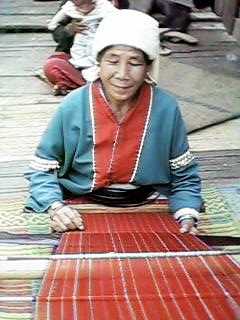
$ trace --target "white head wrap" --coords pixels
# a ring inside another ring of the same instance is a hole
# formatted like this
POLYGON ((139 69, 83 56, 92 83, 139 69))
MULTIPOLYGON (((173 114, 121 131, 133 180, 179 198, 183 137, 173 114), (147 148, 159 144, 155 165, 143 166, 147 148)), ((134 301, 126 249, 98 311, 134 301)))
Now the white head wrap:
POLYGON ((150 60, 153 60, 152 66, 153 72, 149 72, 156 81, 158 77, 156 74, 156 70, 158 73, 159 66, 158 62, 160 45, 158 23, 157 21, 148 15, 139 11, 127 9, 122 9, 108 15, 102 21, 97 29, 93 43, 93 55, 96 60, 99 53, 104 49, 110 46, 117 45, 123 45, 130 46, 143 51, 147 55, 150 60))
POLYGON ((141 50, 148 56, 150 60, 154 60, 158 56, 159 52, 159 35, 158 22, 154 19, 148 15, 141 12, 134 10, 128 10, 119 10, 112 14, 107 16, 100 24, 96 32, 94 41, 93 46, 93 54, 97 59, 97 55, 105 48, 109 46, 116 45, 124 45, 134 47, 141 50))

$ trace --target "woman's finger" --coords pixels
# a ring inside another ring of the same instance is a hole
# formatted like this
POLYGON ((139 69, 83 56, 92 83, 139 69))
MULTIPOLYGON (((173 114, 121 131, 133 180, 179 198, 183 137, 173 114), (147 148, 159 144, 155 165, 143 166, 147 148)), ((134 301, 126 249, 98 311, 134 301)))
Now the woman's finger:
POLYGON ((195 223, 194 219, 185 219, 180 222, 180 232, 183 233, 190 233, 195 234, 193 233, 191 232, 195 232, 196 228, 195 227, 195 223))
POLYGON ((71 223, 73 224, 75 229, 77 228, 81 230, 83 230, 84 229, 83 220, 81 216, 78 211, 70 207, 67 207, 67 209, 65 211, 66 216, 70 219, 71 223))
POLYGON ((63 232, 65 231, 64 228, 62 228, 61 222, 59 225, 59 222, 52 219, 50 223, 50 227, 54 230, 53 231, 59 232, 63 232))
POLYGON ((193 235, 199 234, 198 233, 198 231, 196 227, 192 227, 189 233, 193 235))
POLYGON ((69 219, 65 212, 58 212, 60 213, 56 214, 56 216, 61 223, 62 224, 64 225, 66 229, 70 229, 72 230, 76 229, 76 227, 72 221, 70 220, 72 219, 69 219))

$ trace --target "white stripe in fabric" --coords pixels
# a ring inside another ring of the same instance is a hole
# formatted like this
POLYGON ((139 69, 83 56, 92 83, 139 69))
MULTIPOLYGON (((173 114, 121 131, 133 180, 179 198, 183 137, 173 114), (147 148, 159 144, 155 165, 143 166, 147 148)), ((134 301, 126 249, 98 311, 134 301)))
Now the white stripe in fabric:
MULTIPOLYGON (((123 314, 121 306, 119 304, 119 300, 117 298, 117 294, 115 296, 115 300, 117 305, 118 313, 121 318, 121 319, 125 319, 125 315, 123 314)), ((112 231, 110 234, 112 245, 114 248, 115 251, 116 249, 115 240, 114 242, 112 231)), ((113 272, 112 275, 112 280, 114 291, 117 293, 116 286, 116 282, 114 278, 113 277, 113 272)), ((107 221, 108 230, 112 230, 111 229, 109 225, 109 221, 105 216, 105 220, 107 221)), ((111 265, 112 271, 113 269, 113 265, 112 260, 109 260, 111 265)), ((119 268, 121 272, 121 279, 122 277, 122 270, 119 268)), ((124 284, 122 281, 123 289, 124 291, 124 284)), ((118 233, 117 236, 119 237, 118 233)), ((125 291, 124 292, 125 294, 125 291)))
POLYGON ((116 307, 118 311, 118 314, 119 320, 123 320, 125 319, 125 315, 123 313, 121 306, 119 304, 119 299, 117 299, 117 294, 116 281, 113 276, 114 273, 112 272, 114 271, 113 266, 113 261, 111 260, 109 260, 110 265, 111 269, 111 275, 112 283, 114 294, 115 301, 116 307))
MULTIPOLYGON (((179 259, 178 263, 179 262, 187 277, 189 281, 190 282, 193 289, 196 293, 196 294, 199 298, 199 300, 203 306, 209 318, 214 320, 211 315, 211 313, 207 306, 206 306, 204 302, 198 293, 197 286, 196 288, 191 278, 187 272, 187 270, 186 270, 184 265, 179 259)), ((184 242, 180 239, 174 234, 175 239, 187 250, 189 250, 188 249, 184 242)), ((191 306, 192 308, 192 303, 191 306)))
POLYGON ((202 258, 204 257, 200 257, 200 259, 204 265, 211 275, 212 277, 217 283, 224 295, 225 296, 229 299, 229 303, 231 304, 233 311, 237 312, 236 313, 236 319, 239 319, 240 313, 240 308, 238 303, 237 302, 225 288, 213 271, 208 265, 204 259, 202 258))
MULTIPOLYGON (((131 315, 132 320, 137 320, 136 313, 135 315, 134 309, 129 298, 129 294, 128 293, 126 280, 124 277, 124 273, 122 263, 120 259, 118 260, 119 264, 119 268, 121 276, 121 280, 123 285, 124 296, 126 300, 129 311, 131 315)), ((111 237, 112 245, 115 251, 116 250, 117 252, 117 249, 115 245, 115 240, 114 242, 113 236, 111 232, 111 228, 109 224, 109 220, 107 218, 106 220, 106 216, 105 216, 105 220, 107 225, 108 231, 111 237)))
MULTIPOLYGON (((164 280, 165 285, 169 292, 170 296, 173 296, 173 292, 170 291, 170 287, 168 283, 168 281, 161 266, 161 264, 158 259, 156 261, 162 276, 164 280)), ((152 269, 152 265, 149 263, 148 259, 146 259, 150 271, 153 279, 154 276, 154 283, 157 288, 158 292, 158 294, 161 298, 161 293, 159 287, 158 288, 158 283, 155 277, 154 273, 152 269)), ((176 299, 173 299, 173 302, 175 306, 177 311, 180 318, 178 319, 185 319, 185 317, 181 309, 176 301, 176 299)), ((169 250, 169 249, 161 238, 158 233, 155 233, 161 244, 165 247, 168 252, 169 250)), ((147 248, 147 251, 149 251, 149 249, 146 242, 142 236, 141 234, 142 240, 147 248)), ((168 314, 170 313, 166 305, 164 305, 166 309, 168 314)), ((178 320, 177 314, 176 317, 178 320)))
MULTIPOLYGON (((68 289, 67 281, 68 283, 69 276, 68 271, 69 273, 69 268, 66 268, 64 271, 63 275, 62 273, 62 279, 63 283, 61 289, 62 287, 62 292, 59 292, 59 295, 62 296, 66 296, 66 294, 64 294, 65 289, 68 289)), ((60 301, 60 319, 58 320, 65 320, 64 317, 65 312, 64 307, 64 301, 62 298, 60 301)), ((63 251, 65 251, 67 247, 67 243, 69 243, 68 239, 64 244, 63 251)), ((67 235, 68 238, 71 236, 67 235)), ((70 277, 72 276, 71 274, 70 277)))
POLYGON ((60 168, 59 162, 56 160, 52 160, 46 159, 36 156, 35 155, 32 159, 32 160, 29 165, 30 167, 31 168, 35 170, 47 172, 48 171, 58 169, 60 168))
POLYGON ((187 165, 192 161, 194 160, 194 156, 191 154, 190 150, 187 150, 185 153, 178 157, 170 160, 169 163, 170 163, 170 167, 173 171, 174 170, 178 169, 187 165))
POLYGON ((89 299, 88 299, 90 310, 90 319, 93 320, 94 320, 94 309, 91 297, 92 297, 92 276, 91 278, 92 274, 92 260, 89 260, 88 263, 88 292, 89 299))
MULTIPOLYGON (((56 276, 61 265, 61 261, 57 261, 55 264, 55 269, 54 271, 52 280, 51 285, 48 292, 47 307, 47 319, 51 319, 50 314, 51 316, 51 305, 50 300, 51 300, 50 298, 52 294, 53 289, 54 291, 54 285, 53 287, 54 281, 56 278, 56 276)), ((47 276, 47 273, 46 274, 47 276)))
MULTIPOLYGON (((160 291, 158 284, 158 282, 155 276, 154 272, 150 263, 148 259, 144 260, 146 261, 147 265, 153 281, 154 286, 157 292, 159 299, 161 302, 161 303, 165 309, 170 319, 170 313, 166 305, 163 300, 163 298, 160 291)), ((141 249, 136 238, 135 237, 134 233, 133 235, 134 239, 138 248, 138 249, 140 253, 141 249)), ((147 243, 145 242, 143 237, 142 236, 142 241, 143 241, 147 249, 148 249, 147 243)), ((143 306, 143 313, 145 313, 144 308, 143 306)), ((132 273, 132 268, 131 271, 132 273)), ((134 275, 133 276, 134 278, 134 275)), ((145 314, 144 315, 145 317, 145 314)))
MULTIPOLYGON (((161 263, 158 259, 157 261, 156 259, 157 265, 161 273, 164 280, 164 285, 165 283, 166 288, 168 288, 169 294, 171 297, 174 297, 175 291, 174 293, 171 289, 170 291, 171 287, 172 286, 169 286, 168 278, 168 274, 166 275, 165 271, 164 273, 164 268, 163 268, 161 263)), ((182 310, 178 303, 177 303, 176 299, 172 299, 177 311, 180 318, 177 317, 177 313, 176 315, 176 319, 185 319, 185 315, 182 310)), ((174 270, 173 271, 174 273, 174 270)))
MULTIPOLYGON (((143 307, 142 301, 139 294, 137 286, 136 279, 135 279, 133 270, 132 265, 128 259, 127 262, 129 269, 132 280, 133 287, 135 291, 137 300, 139 304, 140 308, 142 312, 142 314, 145 320, 146 320, 150 319, 148 318, 146 313, 145 310, 144 305, 143 307)), ((121 241, 120 240, 120 245, 121 245, 123 252, 124 250, 124 246, 123 246, 121 241)))
MULTIPOLYGON (((79 285, 81 285, 80 280, 79 282, 80 277, 79 276, 80 270, 82 270, 80 266, 80 262, 78 259, 76 262, 75 275, 75 277, 73 291, 73 301, 72 305, 74 318, 73 320, 77 320, 79 319, 78 314, 79 313, 78 310, 76 301, 77 293, 79 285)), ((83 261, 81 261, 81 264, 85 262, 83 261)))
POLYGON ((92 127, 93 145, 92 151, 93 167, 93 176, 92 185, 90 191, 91 193, 93 190, 95 185, 96 179, 96 168, 95 155, 96 137, 96 132, 94 114, 93 97, 93 83, 91 83, 89 87, 89 98, 90 110, 92 123, 92 127))
POLYGON ((148 112, 146 121, 145 125, 141 142, 140 146, 136 160, 135 166, 133 172, 133 173, 129 181, 130 183, 133 182, 134 179, 136 174, 139 163, 140 158, 142 151, 145 139, 148 126, 152 109, 153 99, 153 89, 154 88, 150 87, 151 92, 150 95, 150 102, 148 108, 148 112))
MULTIPOLYGON (((234 270, 231 264, 230 263, 231 260, 232 264, 238 268, 239 268, 239 263, 234 259, 232 258, 234 257, 229 256, 228 259, 225 260, 225 261, 230 269, 233 270, 230 272, 234 272, 234 270)), ((233 285, 236 289, 237 290, 239 290, 239 288, 233 280, 231 278, 231 281, 233 285)), ((222 268, 222 265, 218 264, 222 269, 223 273, 225 273, 226 277, 227 275, 224 268, 222 268)), ((216 261, 216 259, 213 260, 216 261)))
POLYGON ((177 260, 181 267, 188 280, 191 285, 192 288, 195 293, 196 297, 198 297, 198 298, 200 302, 207 314, 209 320, 214 320, 214 318, 211 313, 211 312, 207 306, 202 299, 202 297, 199 293, 198 289, 192 279, 185 267, 181 260, 182 259, 177 258, 177 260))
MULTIPOLYGON (((206 269, 207 269, 203 262, 199 256, 199 263, 198 261, 199 268, 197 268, 195 277, 196 276, 202 283, 205 283, 205 289, 206 295, 214 291, 216 291, 217 286, 218 285, 214 284, 214 290, 213 287, 213 283, 215 282, 213 278, 212 277, 213 281, 209 281, 211 280, 208 278, 206 279, 208 280, 207 282, 205 277, 206 273, 206 269)), ((226 309, 223 307, 221 303, 220 303, 217 308, 218 310, 218 316, 222 317, 223 319, 227 319, 228 317, 228 311, 226 314, 226 309)), ((217 319, 217 315, 215 313, 214 315, 214 319, 217 319)), ((214 268, 211 264, 211 269, 215 269, 214 268)), ((193 266, 193 263, 190 259, 190 261, 193 266)), ((209 258, 207 263, 208 264, 209 262, 209 258)), ((211 275, 211 272, 208 273, 211 275)))

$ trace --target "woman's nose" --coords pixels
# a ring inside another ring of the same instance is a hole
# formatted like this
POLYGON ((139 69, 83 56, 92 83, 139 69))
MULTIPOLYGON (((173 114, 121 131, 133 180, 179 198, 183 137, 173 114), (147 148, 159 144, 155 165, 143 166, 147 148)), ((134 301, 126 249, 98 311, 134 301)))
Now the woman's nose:
POLYGON ((118 65, 117 74, 119 78, 123 79, 128 78, 129 71, 128 68, 128 64, 123 62, 120 62, 118 65))

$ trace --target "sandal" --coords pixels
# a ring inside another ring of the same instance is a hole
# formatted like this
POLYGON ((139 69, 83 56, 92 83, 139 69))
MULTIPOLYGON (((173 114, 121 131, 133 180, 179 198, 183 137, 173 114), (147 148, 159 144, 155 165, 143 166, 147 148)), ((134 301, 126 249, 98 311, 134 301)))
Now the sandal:
POLYGON ((58 85, 54 85, 52 92, 54 96, 64 96, 68 94, 69 92, 69 90, 62 88, 61 89, 58 85))
POLYGON ((193 45, 198 43, 198 39, 186 33, 181 32, 166 28, 160 28, 160 40, 165 40, 175 42, 175 43, 178 42, 182 41, 187 43, 193 45))
POLYGON ((167 56, 171 54, 172 52, 172 50, 162 45, 160 45, 159 55, 160 54, 162 56, 167 56))

